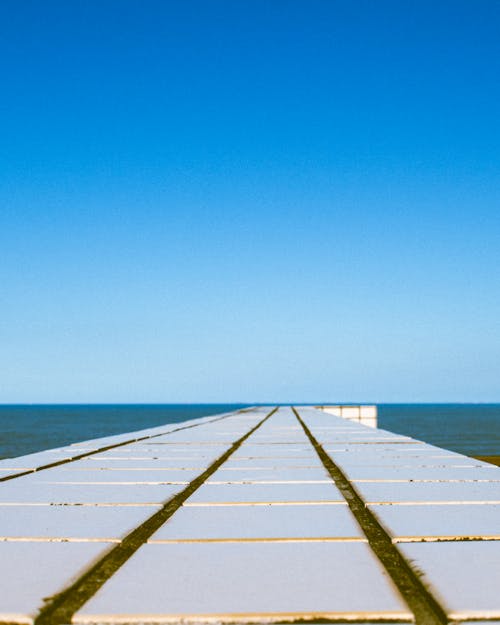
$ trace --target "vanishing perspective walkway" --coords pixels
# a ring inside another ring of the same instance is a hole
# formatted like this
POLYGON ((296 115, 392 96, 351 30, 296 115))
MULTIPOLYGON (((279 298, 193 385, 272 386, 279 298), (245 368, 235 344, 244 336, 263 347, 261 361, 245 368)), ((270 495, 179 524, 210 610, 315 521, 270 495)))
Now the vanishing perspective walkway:
POLYGON ((356 423, 311 407, 270 407, 245 410, 81 443, 0 462, 0 623, 77 624, 177 623, 408 622, 429 625, 453 622, 500 623, 500 470, 494 466, 400 435, 356 423))

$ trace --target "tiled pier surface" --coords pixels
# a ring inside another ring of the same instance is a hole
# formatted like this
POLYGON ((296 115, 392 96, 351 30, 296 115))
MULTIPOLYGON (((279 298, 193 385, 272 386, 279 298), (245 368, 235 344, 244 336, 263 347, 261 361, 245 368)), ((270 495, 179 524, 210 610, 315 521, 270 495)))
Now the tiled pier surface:
POLYGON ((456 622, 500 622, 500 470, 493 466, 393 433, 366 427, 312 408, 253 409, 96 440, 0 462, 0 622, 48 624, 174 623, 349 622, 414 622, 425 624, 456 622))

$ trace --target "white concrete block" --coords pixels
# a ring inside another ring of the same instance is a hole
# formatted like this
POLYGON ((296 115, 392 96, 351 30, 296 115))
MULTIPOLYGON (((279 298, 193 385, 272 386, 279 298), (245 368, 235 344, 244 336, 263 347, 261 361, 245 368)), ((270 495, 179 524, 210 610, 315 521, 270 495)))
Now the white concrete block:
POLYGON ((368 419, 378 420, 377 419, 377 406, 373 405, 364 405, 360 406, 360 416, 363 420, 364 421, 368 419))
POLYGON ((450 505, 432 505, 384 506, 376 505, 370 506, 371 511, 375 513, 389 534, 397 541, 464 539, 500 539, 500 505, 495 504, 487 505, 466 505, 462 504, 450 505))
POLYGON ((228 468, 224 465, 211 475, 206 483, 225 482, 231 483, 252 482, 269 482, 278 483, 283 482, 306 483, 322 482, 329 483, 332 481, 328 473, 323 467, 313 468, 253 468, 249 467, 245 468, 228 468))
POLYGON ((149 544, 140 549, 97 593, 73 618, 73 623, 103 623, 112 618, 114 623, 140 622, 159 623, 216 621, 221 622, 266 622, 316 618, 401 619, 409 621, 413 618, 365 543, 245 543, 149 544))
POLYGON ((1 469, 8 470, 13 469, 18 471, 34 469, 40 466, 68 459, 68 454, 57 450, 49 450, 47 451, 39 452, 14 458, 2 459, 1 469))
POLYGON ((160 506, 132 506, 128 507, 110 506, 4 506, 0 508, 0 540, 11 539, 90 541, 118 541, 132 530, 153 515, 160 506))
POLYGON ((199 474, 214 462, 217 458, 198 457, 190 455, 184 456, 179 455, 174 457, 163 458, 145 457, 147 458, 135 457, 126 459, 122 457, 94 457, 66 465, 68 469, 85 471, 88 470, 105 469, 114 470, 176 470, 199 470, 199 474))
POLYGON ((403 456, 381 455, 378 457, 368 454, 364 456, 361 454, 344 454, 340 452, 336 452, 331 454, 337 465, 347 472, 349 468, 357 467, 361 469, 364 467, 368 470, 371 468, 378 468, 382 469, 386 467, 398 469, 427 468, 452 468, 473 469, 482 465, 473 459, 465 457, 427 455, 425 456, 415 456, 407 454, 403 456))
POLYGON ((105 543, 0 542, 0 561, 8 564, 8 573, 4 567, 0 589, 0 622, 21 623, 31 624, 44 604, 44 599, 60 591, 72 583, 113 545, 105 543))
POLYGON ((318 456, 311 445, 281 445, 277 444, 273 445, 261 445, 248 443, 243 445, 232 454, 232 458, 249 457, 253 458, 272 457, 306 458, 318 456))
POLYGON ((341 414, 342 418, 347 419, 359 419, 360 415, 360 407, 358 406, 342 406, 341 409, 341 414))
POLYGON ((296 458, 284 457, 261 457, 257 458, 237 457, 233 455, 223 464, 224 469, 237 468, 247 468, 251 469, 264 468, 290 469, 295 468, 299 469, 304 468, 312 468, 321 469, 323 466, 318 456, 309 456, 296 458))
POLYGON ((407 558, 409 558, 423 575, 423 580, 437 595, 445 609, 450 620, 500 618, 500 594, 499 590, 500 570, 500 541, 466 541, 464 542, 422 543, 402 544, 398 546, 407 558))
MULTIPOLYGON (((203 472, 203 469, 192 469, 188 470, 178 469, 125 469, 117 470, 97 468, 87 470, 58 467, 30 475, 32 481, 48 484, 55 483, 79 484, 77 485, 91 484, 187 484, 203 472)), ((71 463, 65 466, 72 467, 71 463)))
POLYGON ((36 481, 27 481, 30 476, 4 483, 0 489, 0 512, 3 506, 11 504, 76 505, 108 504, 119 505, 160 504, 165 502, 185 487, 181 485, 116 485, 94 484, 85 485, 59 484, 43 484, 36 481), (25 481, 21 485, 21 480, 25 481))
POLYGON ((131 445, 124 448, 113 449, 90 456, 88 460, 109 457, 118 458, 116 457, 129 458, 172 458, 178 456, 182 456, 207 457, 215 459, 221 456, 229 447, 228 445, 196 445, 149 445, 131 445))
POLYGON ((385 482, 375 483, 368 483, 358 482, 354 485, 366 503, 449 503, 459 503, 464 504, 468 502, 477 503, 500 503, 500 484, 496 482, 477 483, 473 482, 453 483, 431 483, 407 482, 389 483, 385 482))
POLYGON ((14 475, 20 472, 20 470, 18 469, 0 469, 0 479, 11 475, 14 475))
POLYGON ((364 540, 364 536, 347 505, 317 505, 291 506, 200 506, 182 507, 151 538, 148 542, 158 542, 188 540, 195 541, 206 540, 284 540, 321 539, 340 540, 351 539, 364 540))
POLYGON ((348 478, 356 482, 361 481, 371 482, 372 481, 401 481, 434 482, 495 481, 500 483, 500 470, 495 467, 488 468, 480 467, 448 467, 444 466, 430 467, 401 467, 396 465, 391 467, 383 466, 347 466, 344 471, 348 478))
POLYGON ((302 484, 288 483, 276 485, 270 484, 204 484, 188 499, 185 505, 233 504, 238 503, 244 504, 261 503, 290 503, 299 502, 303 503, 338 502, 345 503, 345 500, 333 483, 322 484, 302 484))

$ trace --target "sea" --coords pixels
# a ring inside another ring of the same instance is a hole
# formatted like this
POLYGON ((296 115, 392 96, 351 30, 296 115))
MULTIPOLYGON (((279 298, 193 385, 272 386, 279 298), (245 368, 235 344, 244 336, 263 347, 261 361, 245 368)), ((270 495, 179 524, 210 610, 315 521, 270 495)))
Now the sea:
MULTIPOLYGON (((126 405, 122 404, 90 405, 31 405, 0 405, 0 458, 13 457, 89 439, 152 427, 168 423, 180 423, 187 420, 230 411, 245 407, 245 404, 164 404, 126 405)), ((472 456, 500 456, 500 404, 378 404, 378 424, 380 428, 407 435, 438 446, 472 456)))

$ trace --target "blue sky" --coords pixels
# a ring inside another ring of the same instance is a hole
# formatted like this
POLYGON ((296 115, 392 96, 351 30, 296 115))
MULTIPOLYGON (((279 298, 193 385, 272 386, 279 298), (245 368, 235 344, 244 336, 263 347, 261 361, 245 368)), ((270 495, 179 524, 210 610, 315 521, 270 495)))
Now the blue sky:
POLYGON ((6 0, 0 4, 0 402, 500 401, 500 4, 496 2, 426 1, 246 0, 174 1, 78 0, 74 2, 6 0))

